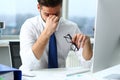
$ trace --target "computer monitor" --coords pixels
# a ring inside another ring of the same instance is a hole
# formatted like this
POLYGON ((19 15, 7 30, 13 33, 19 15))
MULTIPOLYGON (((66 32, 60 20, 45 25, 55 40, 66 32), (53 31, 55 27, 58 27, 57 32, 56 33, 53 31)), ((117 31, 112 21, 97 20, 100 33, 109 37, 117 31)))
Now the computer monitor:
POLYGON ((94 40, 95 38, 93 49, 93 57, 92 72, 96 72, 102 70, 103 70, 110 67, 114 65, 120 64, 120 0, 98 0, 97 8, 97 12, 95 25, 95 29, 94 40))

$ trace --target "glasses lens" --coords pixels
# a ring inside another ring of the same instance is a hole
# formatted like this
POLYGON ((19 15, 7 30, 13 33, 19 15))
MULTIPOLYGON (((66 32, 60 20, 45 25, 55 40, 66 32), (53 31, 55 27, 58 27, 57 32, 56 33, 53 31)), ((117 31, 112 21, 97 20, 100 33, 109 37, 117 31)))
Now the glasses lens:
POLYGON ((78 50, 74 44, 71 45, 71 50, 76 51, 78 50))
POLYGON ((66 41, 70 43, 71 43, 71 39, 70 38, 66 38, 66 41))
POLYGON ((67 35, 63 37, 65 38, 67 42, 71 43, 72 41, 71 42, 72 37, 69 35, 71 34, 67 34, 67 35))
POLYGON ((73 43, 72 42, 72 38, 70 34, 68 34, 65 36, 64 37, 68 43, 71 43, 70 49, 74 51, 78 51, 79 50, 75 44, 73 43))

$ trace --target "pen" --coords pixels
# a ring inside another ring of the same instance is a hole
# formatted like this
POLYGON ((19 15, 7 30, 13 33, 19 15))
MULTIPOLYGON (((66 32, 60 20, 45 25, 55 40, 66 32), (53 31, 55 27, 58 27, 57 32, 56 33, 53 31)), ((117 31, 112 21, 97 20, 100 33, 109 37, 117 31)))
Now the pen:
POLYGON ((65 76, 73 76, 74 75, 84 73, 89 71, 87 69, 86 71, 78 72, 68 74, 65 76))

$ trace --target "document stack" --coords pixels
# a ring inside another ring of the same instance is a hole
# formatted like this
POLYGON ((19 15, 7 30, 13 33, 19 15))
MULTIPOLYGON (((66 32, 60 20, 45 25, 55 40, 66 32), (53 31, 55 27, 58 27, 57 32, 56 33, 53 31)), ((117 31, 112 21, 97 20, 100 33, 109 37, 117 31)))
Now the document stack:
POLYGON ((20 70, 13 68, 0 64, 0 80, 21 80, 22 78, 21 79, 22 75, 22 72, 20 70))

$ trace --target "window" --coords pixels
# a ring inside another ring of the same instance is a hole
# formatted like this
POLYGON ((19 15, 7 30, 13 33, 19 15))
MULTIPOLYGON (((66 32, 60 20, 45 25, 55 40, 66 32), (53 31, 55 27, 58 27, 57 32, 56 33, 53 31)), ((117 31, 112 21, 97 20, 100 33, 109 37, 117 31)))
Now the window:
POLYGON ((93 32, 95 18, 96 10, 96 5, 97 1, 96 3, 97 0, 68 0, 68 19, 78 24, 78 26, 83 33, 91 37, 95 36, 94 35, 94 30, 93 32))
MULTIPOLYGON (((1 6, 0 13, 0 22, 5 22, 5 29, 2 30, 2 35, 19 35, 20 31, 20 29, 22 25, 26 19, 32 17, 36 15, 39 15, 39 12, 37 10, 37 0, 9 0, 11 1, 5 0, 0 0, 0 8, 1 6)), ((63 18, 65 15, 65 19, 67 15, 68 19, 73 21, 77 23, 80 29, 83 33, 88 35, 89 36, 93 36, 94 19, 95 18, 96 6, 96 0, 63 0, 63 4, 65 4, 63 8, 63 18), (67 3, 68 5, 68 6, 66 5, 67 3)))
POLYGON ((20 29, 22 25, 26 19, 34 16, 38 14, 39 14, 37 10, 37 0, 9 0, 11 1, 7 0, 0 0, 0 9, 1 7, 0 12, 0 22, 4 21, 5 23, 5 29, 2 30, 2 35, 19 35, 20 29))

